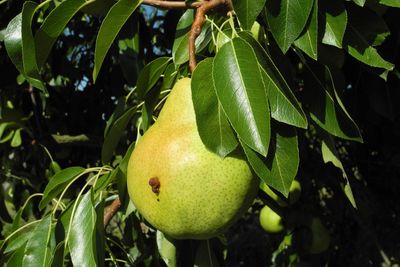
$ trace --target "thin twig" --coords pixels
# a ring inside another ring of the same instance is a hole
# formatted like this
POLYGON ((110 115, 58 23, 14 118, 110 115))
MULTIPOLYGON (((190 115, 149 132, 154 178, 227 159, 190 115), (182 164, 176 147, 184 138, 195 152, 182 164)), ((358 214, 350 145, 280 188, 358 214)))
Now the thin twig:
POLYGON ((183 1, 175 1, 155 0, 145 0, 141 3, 143 4, 153 6, 158 8, 167 9, 194 9, 199 7, 204 4, 204 1, 189 2, 183 1))
POLYGON ((107 207, 106 208, 104 212, 104 217, 103 221, 104 227, 106 227, 112 218, 117 212, 121 206, 121 202, 119 198, 117 198, 107 207))
POLYGON ((195 54, 196 53, 195 42, 198 36, 200 35, 202 27, 205 22, 206 17, 205 16, 209 11, 219 6, 225 5, 229 12, 233 11, 233 6, 231 0, 211 0, 205 3, 204 3, 197 8, 195 19, 192 25, 191 30, 189 34, 189 67, 191 72, 193 72, 197 64, 195 54))

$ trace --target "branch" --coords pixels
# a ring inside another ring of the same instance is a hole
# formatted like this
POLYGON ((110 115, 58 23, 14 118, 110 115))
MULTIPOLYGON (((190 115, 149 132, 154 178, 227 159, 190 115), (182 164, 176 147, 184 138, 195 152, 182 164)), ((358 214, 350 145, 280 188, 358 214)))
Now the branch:
POLYGON ((104 227, 106 227, 112 218, 114 216, 121 206, 121 202, 119 198, 116 198, 110 205, 105 208, 103 221, 104 227))
POLYGON ((193 72, 197 64, 195 54, 196 53, 195 42, 198 36, 200 35, 202 27, 205 21, 205 15, 211 10, 221 5, 225 5, 229 12, 233 11, 233 5, 231 0, 211 0, 204 3, 197 8, 195 19, 192 25, 191 30, 189 34, 189 64, 190 72, 193 72))
POLYGON ((142 4, 153 6, 158 8, 167 9, 194 9, 199 7, 204 4, 204 1, 189 2, 183 1, 175 1, 157 0, 143 0, 142 4))

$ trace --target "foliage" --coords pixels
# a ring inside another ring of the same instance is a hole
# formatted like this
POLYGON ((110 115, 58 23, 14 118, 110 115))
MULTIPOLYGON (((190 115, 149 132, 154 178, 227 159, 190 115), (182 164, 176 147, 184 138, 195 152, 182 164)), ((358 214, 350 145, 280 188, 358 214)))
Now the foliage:
POLYGON ((293 266, 298 263, 339 266, 366 266, 371 263, 389 265, 399 260, 400 243, 395 239, 400 212, 397 197, 399 167, 398 90, 400 75, 398 70, 400 29, 397 19, 400 14, 398 0, 357 0, 349 1, 233 0, 235 15, 221 8, 209 12, 196 43, 197 68, 190 75, 188 36, 194 17, 194 10, 162 10, 143 4, 143 0, 66 0, 28 1, 2 0, 0 4, 0 151, 1 162, 0 181, 0 262, 6 266, 106 266, 110 265, 145 266, 239 266, 241 261, 250 266, 293 266), (255 173, 283 199, 288 196, 290 186, 295 177, 302 183, 303 194, 299 202, 284 208, 277 205, 261 190, 250 211, 226 235, 206 241, 171 240, 147 224, 129 201, 126 190, 127 162, 135 144, 154 121, 177 78, 192 75, 193 99, 199 133, 206 147, 223 158, 236 149, 243 151, 255 173), (320 217, 331 233, 331 246, 323 254, 311 255, 303 248, 308 235, 306 224, 316 216, 320 217), (279 234, 263 233, 258 222, 259 211, 266 203, 283 215, 286 230, 279 234), (103 218, 109 204, 119 196, 123 206, 104 229, 103 218))

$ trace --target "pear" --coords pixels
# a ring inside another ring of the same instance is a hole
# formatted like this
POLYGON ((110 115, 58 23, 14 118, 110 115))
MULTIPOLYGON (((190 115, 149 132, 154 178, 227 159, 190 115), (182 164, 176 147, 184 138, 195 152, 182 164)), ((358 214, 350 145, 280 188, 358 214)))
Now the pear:
POLYGON ((222 158, 208 150, 201 141, 197 127, 191 92, 191 78, 181 78, 174 86, 157 120, 148 130, 138 142, 130 158, 127 173, 127 182, 129 195, 136 208, 149 223, 168 236, 177 239, 206 239, 217 236, 225 232, 248 209, 256 195, 259 181, 254 175, 249 165, 240 153, 222 158))

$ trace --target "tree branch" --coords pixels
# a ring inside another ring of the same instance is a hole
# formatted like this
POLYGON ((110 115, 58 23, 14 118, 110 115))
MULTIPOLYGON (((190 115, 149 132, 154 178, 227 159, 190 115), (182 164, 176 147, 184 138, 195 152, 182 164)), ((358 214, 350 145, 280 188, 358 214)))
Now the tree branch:
POLYGON ((195 42, 198 36, 200 35, 202 27, 205 22, 205 15, 211 10, 221 5, 225 5, 229 12, 233 11, 233 5, 231 0, 209 0, 211 1, 205 2, 197 8, 195 19, 192 25, 191 30, 189 34, 189 64, 190 72, 193 72, 197 65, 195 53, 196 53, 195 42))
POLYGON ((141 3, 143 4, 153 6, 158 8, 167 9, 194 9, 199 7, 205 3, 204 1, 193 2, 177 1, 156 0, 145 0, 141 3))
POLYGON ((114 216, 121 206, 121 202, 119 198, 116 198, 110 205, 105 208, 103 221, 104 227, 106 227, 112 218, 114 216))

